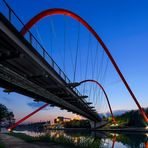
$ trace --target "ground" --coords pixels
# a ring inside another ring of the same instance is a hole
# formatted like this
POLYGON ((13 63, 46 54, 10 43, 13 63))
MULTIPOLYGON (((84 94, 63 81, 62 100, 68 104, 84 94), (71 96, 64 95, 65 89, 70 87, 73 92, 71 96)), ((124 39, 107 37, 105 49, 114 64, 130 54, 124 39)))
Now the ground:
MULTIPOLYGON (((53 148, 63 148, 65 147, 52 143, 47 143, 49 144, 41 143, 35 143, 37 144, 28 143, 22 140, 12 136, 10 136, 6 134, 0 134, 0 144, 4 145, 5 147, 6 148, 42 148, 40 147, 45 148, 50 148, 48 147, 53 148)), ((2 146, 0 145, 0 146, 1 148, 2 146)))

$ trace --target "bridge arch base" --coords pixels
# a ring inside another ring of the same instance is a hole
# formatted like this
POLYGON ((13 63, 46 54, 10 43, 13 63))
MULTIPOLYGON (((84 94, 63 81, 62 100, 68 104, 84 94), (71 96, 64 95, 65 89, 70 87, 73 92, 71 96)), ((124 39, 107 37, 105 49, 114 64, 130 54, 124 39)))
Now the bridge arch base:
POLYGON ((106 120, 104 121, 99 122, 91 121, 90 120, 91 129, 96 129, 101 128, 108 124, 110 122, 106 120))

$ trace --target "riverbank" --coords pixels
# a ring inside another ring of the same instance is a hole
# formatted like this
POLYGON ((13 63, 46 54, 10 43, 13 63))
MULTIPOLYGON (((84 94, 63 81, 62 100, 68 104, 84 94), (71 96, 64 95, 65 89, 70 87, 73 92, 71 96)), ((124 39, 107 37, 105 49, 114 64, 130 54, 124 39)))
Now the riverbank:
POLYGON ((135 132, 140 133, 138 132, 144 133, 148 133, 148 129, 144 128, 117 128, 113 129, 112 127, 112 129, 108 128, 104 129, 106 128, 101 128, 99 129, 95 129, 92 131, 99 131, 112 132, 130 132, 134 133, 135 132))
MULTIPOLYGON (((82 148, 96 148, 101 144, 101 140, 100 139, 96 139, 95 142, 93 138, 91 141, 91 137, 86 137, 86 138, 79 136, 75 137, 77 136, 72 137, 61 135, 57 133, 55 136, 52 136, 48 134, 39 136, 31 136, 24 133, 9 133, 5 134, 1 134, 1 136, 3 140, 2 142, 5 144, 9 144, 7 142, 7 140, 12 139, 12 140, 16 146, 18 145, 20 147, 17 142, 19 138, 20 139, 23 140, 23 143, 28 144, 29 147, 29 144, 36 144, 33 146, 37 146, 36 145, 44 148, 48 147, 55 148, 69 148, 69 147, 73 148, 77 147, 82 148), (9 137, 10 138, 5 138, 5 137, 9 137), (17 141, 15 140, 16 137, 17 141), (14 136, 15 138, 13 138, 14 136)), ((8 148, 11 148, 9 145, 8 148)), ((12 142, 11 146, 13 144, 12 142)), ((25 148, 27 146, 26 144, 25 148)), ((12 148, 16 148, 14 147, 12 147, 12 148)), ((22 141, 21 142, 22 144, 22 141)))
MULTIPOLYGON (((49 142, 51 143, 46 143, 38 142, 34 143, 35 141, 30 142, 30 143, 25 141, 25 139, 21 138, 22 137, 18 138, 14 136, 11 136, 7 134, 0 134, 0 147, 3 148, 42 148, 40 147, 45 148, 50 148, 48 147, 53 148, 66 148, 66 146, 62 146, 54 143, 49 142)), ((29 140, 29 138, 27 135, 26 138, 27 136, 29 140)))
MULTIPOLYGON (((70 130, 72 131, 60 130, 53 130, 45 132, 21 131, 20 132, 8 133, 6 135, 20 139, 22 139, 26 143, 29 145, 26 147, 30 147, 30 144, 33 144, 33 146, 47 147, 56 148, 62 148, 60 147, 69 148, 75 147, 84 148, 94 148, 103 147, 106 145, 106 141, 108 143, 108 147, 114 147, 112 146, 123 148, 125 144, 131 148, 134 144, 138 147, 145 147, 145 145, 148 145, 147 133, 141 132, 136 132, 138 133, 132 132, 124 132, 118 131, 120 132, 114 131, 109 131, 109 128, 108 131, 93 131, 89 132, 85 131, 85 132, 70 130)), ((18 148, 23 146, 19 146, 17 141, 15 140, 14 139, 15 145, 13 148, 15 147, 18 148)), ((10 140, 6 138, 5 140, 6 144, 10 144, 10 140)), ((7 146, 6 148, 12 148, 8 146, 7 146)), ((4 136, 0 136, 0 137, 0 138, 4 136)))
MULTIPOLYGON (((138 128, 132 127, 127 127, 121 128, 115 127, 117 128, 102 128, 94 129, 80 128, 61 128, 55 129, 57 128, 53 129, 55 128, 49 129, 47 131, 53 130, 54 132, 54 130, 59 131, 98 131, 113 132, 120 132, 118 131, 123 132, 133 132, 131 133, 136 132, 148 133, 148 128, 146 129, 147 128, 142 128, 136 127, 138 128)), ((19 133, 19 130, 18 131, 19 133)))

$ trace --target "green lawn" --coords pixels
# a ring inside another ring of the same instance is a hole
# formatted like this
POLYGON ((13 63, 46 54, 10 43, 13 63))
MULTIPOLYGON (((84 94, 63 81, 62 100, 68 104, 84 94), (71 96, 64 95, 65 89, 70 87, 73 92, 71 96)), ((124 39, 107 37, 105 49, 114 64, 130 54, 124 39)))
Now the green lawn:
POLYGON ((5 148, 4 144, 0 143, 0 148, 5 148))
POLYGON ((0 148, 5 148, 5 145, 1 142, 1 138, 0 140, 0 148))

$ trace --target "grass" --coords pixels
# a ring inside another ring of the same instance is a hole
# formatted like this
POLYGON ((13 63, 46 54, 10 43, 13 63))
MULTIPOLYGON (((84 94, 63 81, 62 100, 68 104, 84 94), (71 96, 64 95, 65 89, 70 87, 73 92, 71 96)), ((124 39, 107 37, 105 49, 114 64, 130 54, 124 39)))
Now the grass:
POLYGON ((5 148, 5 146, 2 142, 0 138, 0 148, 5 148))
POLYGON ((16 137, 21 139, 29 143, 34 143, 39 142, 50 143, 48 142, 52 143, 51 142, 53 143, 72 146, 74 147, 74 145, 71 141, 67 139, 62 136, 61 136, 57 139, 49 136, 49 135, 44 136, 34 137, 27 135, 23 133, 8 133, 8 135, 16 137))
POLYGON ((48 144, 49 143, 54 143, 65 146, 74 147, 85 148, 83 147, 88 148, 98 148, 101 143, 101 142, 102 141, 98 140, 93 141, 93 140, 89 138, 85 138, 84 140, 77 140, 77 141, 76 143, 75 140, 77 139, 72 138, 68 138, 63 136, 59 136, 58 138, 54 137, 52 137, 49 135, 42 136, 36 137, 32 137, 23 133, 9 133, 8 135, 14 136, 23 140, 30 143, 43 142, 48 144))
POLYGON ((36 137, 32 137, 22 133, 8 133, 8 135, 16 137, 21 139, 27 142, 31 143, 36 141, 38 139, 36 137))
POLYGON ((5 148, 5 145, 2 143, 0 143, 0 148, 5 148))

